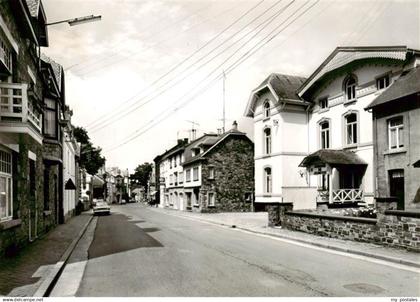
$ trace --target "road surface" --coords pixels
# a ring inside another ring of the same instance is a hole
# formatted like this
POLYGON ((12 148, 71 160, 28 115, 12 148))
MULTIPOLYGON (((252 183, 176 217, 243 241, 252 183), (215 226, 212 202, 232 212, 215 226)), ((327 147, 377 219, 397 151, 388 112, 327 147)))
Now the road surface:
POLYGON ((304 245, 245 232, 238 230, 167 214, 136 204, 113 207, 111 216, 101 216, 95 219, 78 245, 60 279, 53 291, 51 296, 139 296, 143 297, 158 296, 217 297, 254 296, 340 296, 420 296, 419 270, 396 264, 304 245))

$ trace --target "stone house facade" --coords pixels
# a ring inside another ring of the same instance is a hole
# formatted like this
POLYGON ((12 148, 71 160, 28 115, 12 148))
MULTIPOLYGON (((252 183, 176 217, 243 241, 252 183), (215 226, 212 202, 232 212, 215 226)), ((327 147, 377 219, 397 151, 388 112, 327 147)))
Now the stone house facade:
POLYGON ((415 167, 414 163, 420 159, 420 64, 420 59, 415 66, 408 66, 401 77, 396 80, 388 89, 374 100, 366 109, 372 111, 373 119, 375 169, 377 180, 377 188, 375 198, 380 199, 396 198, 397 202, 397 210, 416 211, 420 210, 420 169, 415 167))

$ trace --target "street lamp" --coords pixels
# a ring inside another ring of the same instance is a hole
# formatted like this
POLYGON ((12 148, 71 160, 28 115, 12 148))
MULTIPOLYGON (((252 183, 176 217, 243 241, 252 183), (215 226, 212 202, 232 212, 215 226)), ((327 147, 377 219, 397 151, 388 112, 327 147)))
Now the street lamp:
POLYGON ((73 26, 85 23, 93 22, 101 20, 101 15, 96 16, 92 15, 90 15, 88 16, 80 17, 76 18, 59 21, 55 22, 47 23, 46 26, 64 23, 68 23, 71 26, 73 26))

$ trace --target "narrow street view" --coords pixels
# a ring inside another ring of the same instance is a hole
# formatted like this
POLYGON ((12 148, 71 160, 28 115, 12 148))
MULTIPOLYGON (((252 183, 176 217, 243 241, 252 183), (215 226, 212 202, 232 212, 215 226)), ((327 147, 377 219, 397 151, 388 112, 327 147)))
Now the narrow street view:
POLYGON ((420 8, 419 0, 106 0, 0 0, 0 294, 5 302, 41 301, 45 298, 114 297, 195 297, 225 298, 242 297, 323 298, 380 298, 388 302, 414 302, 420 299, 420 8))

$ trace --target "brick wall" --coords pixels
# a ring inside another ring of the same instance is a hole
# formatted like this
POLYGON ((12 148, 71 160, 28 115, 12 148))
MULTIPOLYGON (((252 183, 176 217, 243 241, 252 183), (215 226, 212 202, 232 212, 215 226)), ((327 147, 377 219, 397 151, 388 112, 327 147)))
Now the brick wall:
POLYGON ((252 142, 244 136, 229 136, 210 153, 206 156, 207 160, 202 165, 202 185, 200 189, 200 194, 201 204, 199 210, 203 212, 244 212, 252 210, 252 203, 245 200, 246 194, 253 194, 254 190, 254 147, 252 142), (212 191, 215 195, 215 207, 208 207, 208 193, 212 191), (209 179, 209 167, 213 167, 215 172, 214 179, 209 179))

